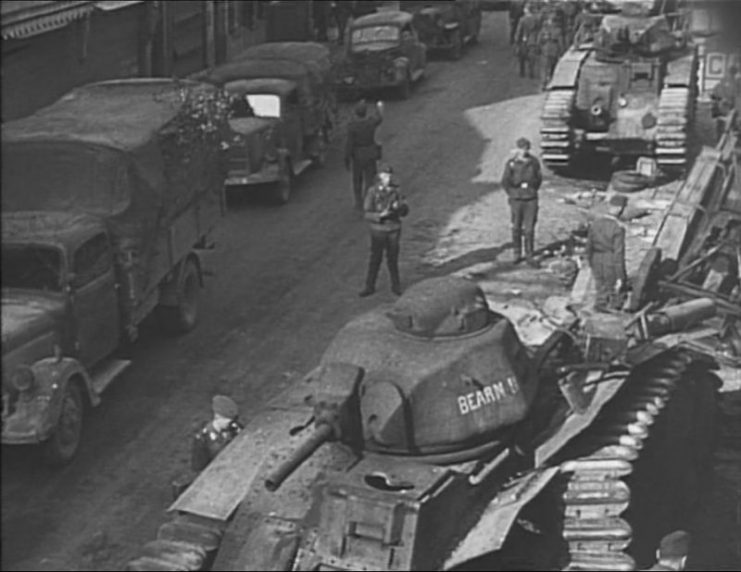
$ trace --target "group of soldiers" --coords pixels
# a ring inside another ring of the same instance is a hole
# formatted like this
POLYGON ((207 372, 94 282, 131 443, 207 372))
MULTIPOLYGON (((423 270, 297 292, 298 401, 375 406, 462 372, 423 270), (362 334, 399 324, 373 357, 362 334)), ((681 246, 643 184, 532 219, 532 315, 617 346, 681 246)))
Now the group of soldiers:
POLYGON ((550 80, 558 60, 570 45, 588 40, 593 34, 596 21, 594 13, 598 8, 591 3, 576 0, 542 1, 511 0, 509 9, 510 29, 510 42, 514 47, 519 64, 520 76, 535 79, 538 60, 540 60, 540 72, 544 89, 550 80))

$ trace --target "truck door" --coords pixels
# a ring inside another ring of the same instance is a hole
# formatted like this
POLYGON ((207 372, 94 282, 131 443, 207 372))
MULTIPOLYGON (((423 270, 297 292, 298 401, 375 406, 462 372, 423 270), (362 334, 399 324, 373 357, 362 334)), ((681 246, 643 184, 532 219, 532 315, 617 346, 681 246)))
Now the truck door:
POLYGON ((107 235, 102 232, 89 239, 79 246, 72 258, 72 276, 70 282, 72 293, 72 308, 79 358, 86 366, 90 367, 109 355, 118 346, 120 327, 118 296, 111 249, 107 235))

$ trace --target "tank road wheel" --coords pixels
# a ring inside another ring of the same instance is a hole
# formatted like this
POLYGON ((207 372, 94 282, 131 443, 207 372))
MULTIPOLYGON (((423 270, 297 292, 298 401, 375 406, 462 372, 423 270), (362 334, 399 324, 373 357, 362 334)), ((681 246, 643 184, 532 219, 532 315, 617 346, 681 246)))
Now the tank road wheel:
POLYGON ((279 180, 276 182, 274 193, 274 198, 277 203, 281 205, 288 203, 293 189, 293 177, 290 164, 287 162, 279 180))
POLYGON ((174 334, 183 334, 192 330, 196 325, 198 318, 198 306, 200 286, 199 273, 194 261, 188 260, 184 269, 184 273, 177 291, 177 306, 166 306, 162 305, 157 307, 157 316, 163 328, 168 332, 174 334))
POLYGON ((70 381, 67 385, 62 401, 60 415, 55 429, 52 435, 42 446, 42 453, 46 463, 55 466, 63 465, 71 461, 79 448, 84 413, 83 402, 79 388, 74 382, 70 381))
POLYGON ((463 42, 460 30, 455 30, 452 35, 450 54, 451 59, 455 61, 461 59, 463 50, 463 42))

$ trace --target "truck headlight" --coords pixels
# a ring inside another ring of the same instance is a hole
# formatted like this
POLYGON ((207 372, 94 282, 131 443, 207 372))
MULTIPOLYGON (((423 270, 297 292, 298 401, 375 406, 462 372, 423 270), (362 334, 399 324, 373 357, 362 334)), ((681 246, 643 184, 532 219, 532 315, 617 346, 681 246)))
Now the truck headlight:
POLYGON ((27 366, 18 366, 12 374, 11 381, 12 385, 21 393, 27 393, 33 391, 35 384, 35 377, 31 368, 27 366))

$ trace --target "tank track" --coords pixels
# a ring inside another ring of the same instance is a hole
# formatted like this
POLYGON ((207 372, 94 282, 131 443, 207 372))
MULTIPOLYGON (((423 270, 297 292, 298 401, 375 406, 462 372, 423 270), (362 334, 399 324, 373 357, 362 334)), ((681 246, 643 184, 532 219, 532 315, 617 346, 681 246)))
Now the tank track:
POLYGON ((664 87, 661 92, 659 101, 658 122, 655 140, 656 145, 655 152, 658 165, 665 170, 684 171, 687 167, 689 156, 689 134, 694 112, 692 88, 684 86, 679 87, 664 87))
POLYGON ((575 89, 560 89, 547 92, 543 110, 541 116, 542 125, 540 129, 542 157, 544 164, 555 171, 566 169, 570 166, 574 150, 573 145, 573 133, 570 125, 575 94, 575 89))
POLYGON ((676 501, 695 494, 699 483, 691 478, 702 468, 700 457, 710 451, 710 444, 701 439, 692 443, 682 443, 682 439, 693 440, 695 430, 703 427, 702 412, 694 410, 696 402, 702 405, 701 381, 695 382, 690 374, 691 357, 679 351, 661 357, 638 375, 625 373, 626 384, 592 427, 568 447, 561 465, 562 483, 559 489, 564 512, 562 536, 568 548, 569 562, 565 570, 635 570, 641 559, 650 558, 661 536, 683 520, 692 503, 682 506, 676 501), (667 481, 656 481, 656 473, 665 476, 667 481), (688 458, 692 464, 688 467, 684 466, 688 458))

